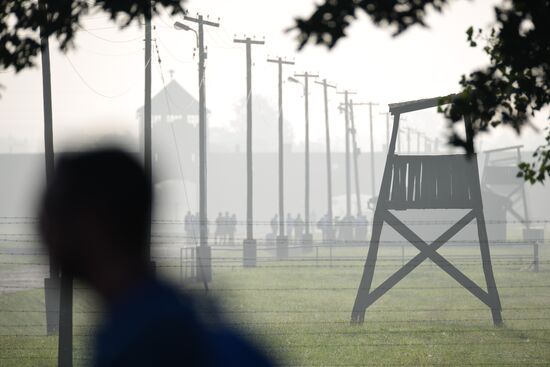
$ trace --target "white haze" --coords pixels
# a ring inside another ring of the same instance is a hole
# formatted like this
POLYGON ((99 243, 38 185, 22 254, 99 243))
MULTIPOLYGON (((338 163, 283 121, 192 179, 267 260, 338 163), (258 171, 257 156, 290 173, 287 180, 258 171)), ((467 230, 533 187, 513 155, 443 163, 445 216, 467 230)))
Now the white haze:
MULTIPOLYGON (((310 45, 300 52, 296 51, 295 34, 283 31, 293 24, 293 17, 309 15, 315 6, 312 0, 253 1, 247 0, 208 0, 188 2, 189 13, 201 12, 221 21, 220 29, 207 27, 205 41, 208 46, 207 75, 207 104, 212 113, 209 120, 210 129, 226 129, 234 134, 235 107, 245 96, 245 59, 244 46, 232 43, 234 34, 266 38, 266 45, 253 47, 253 89, 255 95, 262 95, 276 106, 277 90, 276 65, 265 62, 268 56, 284 56, 296 61, 295 67, 285 67, 286 76, 303 71, 317 72, 339 86, 358 92, 355 101, 373 101, 381 104, 373 111, 376 124, 381 127, 375 131, 375 149, 380 150, 385 139, 384 117, 379 113, 387 111, 387 103, 437 96, 457 91, 460 76, 486 64, 488 58, 478 49, 470 48, 465 41, 465 30, 470 26, 487 27, 493 19, 493 1, 455 1, 442 15, 434 13, 428 17, 429 29, 415 27, 401 36, 392 39, 389 30, 375 28, 364 15, 347 31, 348 35, 331 52, 321 46, 310 45)), ((65 55, 56 50, 56 41, 52 42, 52 74, 55 142, 57 149, 78 145, 83 141, 103 141, 106 136, 133 144, 137 136, 136 110, 143 104, 143 30, 136 27, 121 31, 108 22, 105 15, 91 15, 85 21, 86 31, 79 32, 75 48, 65 55)), ((0 73, 0 83, 5 86, 0 99, 0 151, 42 151, 42 92, 40 66, 17 75, 7 72, 0 73)), ((193 57, 195 41, 193 33, 173 30, 174 19, 164 16, 153 21, 156 27, 153 34, 159 49, 164 77, 168 84, 173 69, 175 79, 193 95, 197 96, 197 56, 193 57)), ((296 149, 303 144, 303 102, 301 86, 285 82, 285 118, 296 149)), ((312 150, 322 150, 324 138, 321 89, 315 84, 311 91, 312 150)), ((444 121, 433 111, 408 121, 408 125, 424 131, 431 137, 444 136, 444 121)), ((343 98, 331 94, 333 145, 336 152, 343 149, 343 118, 334 108, 343 98)), ((483 149, 518 143, 518 137, 510 129, 499 129, 483 139, 483 149)), ((359 147, 368 150, 367 108, 356 107, 359 147)), ((542 136, 533 130, 526 130, 520 139, 528 150, 543 142, 542 136)), ((161 69, 153 46, 153 94, 162 89, 161 69)), ((536 126, 544 126, 544 116, 536 117, 536 126)))

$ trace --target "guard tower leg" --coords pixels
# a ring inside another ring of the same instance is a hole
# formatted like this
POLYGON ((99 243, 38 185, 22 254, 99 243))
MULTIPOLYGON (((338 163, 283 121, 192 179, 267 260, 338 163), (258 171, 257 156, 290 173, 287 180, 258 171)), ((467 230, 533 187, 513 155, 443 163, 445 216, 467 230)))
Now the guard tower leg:
POLYGON ((359 287, 356 297, 351 317, 351 324, 363 324, 365 315, 367 299, 372 285, 377 257, 381 233, 384 221, 383 216, 383 211, 377 208, 373 220, 372 234, 367 257, 359 287))
POLYGON ((478 208, 476 211, 476 217, 480 247, 483 269, 486 281, 488 294, 491 301, 491 310, 493 321, 495 326, 501 326, 503 323, 501 312, 501 305, 499 295, 492 268, 489 245, 484 217, 482 209, 478 208))

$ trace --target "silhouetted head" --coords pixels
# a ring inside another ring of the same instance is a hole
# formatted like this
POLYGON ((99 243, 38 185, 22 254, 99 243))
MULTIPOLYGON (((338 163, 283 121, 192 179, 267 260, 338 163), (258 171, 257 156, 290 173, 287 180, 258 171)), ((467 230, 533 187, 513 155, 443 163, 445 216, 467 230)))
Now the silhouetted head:
POLYGON ((144 172, 140 164, 128 154, 116 149, 104 149, 83 153, 64 155, 58 160, 53 177, 45 192, 40 215, 40 228, 53 261, 57 262, 61 269, 85 280, 93 282, 99 278, 108 278, 108 272, 146 273, 149 269, 149 240, 152 204, 152 191, 150 179, 144 172))

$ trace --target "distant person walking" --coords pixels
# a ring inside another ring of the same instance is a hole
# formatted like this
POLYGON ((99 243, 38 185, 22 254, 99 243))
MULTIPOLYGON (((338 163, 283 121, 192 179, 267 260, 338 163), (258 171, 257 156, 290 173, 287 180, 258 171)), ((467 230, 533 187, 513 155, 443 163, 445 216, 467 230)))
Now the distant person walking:
POLYGON ((339 215, 334 218, 334 223, 335 237, 338 241, 342 241, 344 240, 345 232, 343 228, 344 224, 343 219, 340 219, 339 215))
POLYGON ((105 319, 96 334, 93 367, 121 367, 188 366, 199 367, 230 366, 270 366, 269 361, 246 341, 214 317, 207 324, 199 314, 191 297, 180 293, 177 288, 154 276, 149 259, 152 204, 152 184, 137 161, 131 156, 118 150, 105 150, 60 157, 51 181, 46 189, 39 217, 40 229, 44 243, 52 260, 59 266, 62 275, 72 276, 90 286, 97 294, 105 307, 105 319))
POLYGON ((317 223, 317 227, 320 231, 321 229, 323 243, 324 241, 325 243, 328 239, 329 223, 328 217, 328 214, 326 214, 321 217, 317 223))
POLYGON ((294 221, 294 220, 292 217, 292 216, 289 212, 287 215, 286 223, 287 237, 290 241, 293 237, 294 221))
POLYGON ((237 224, 237 219, 236 214, 233 214, 230 219, 229 228, 229 242, 232 246, 233 245, 236 243, 234 241, 236 232, 237 224))
POLYGON ((271 220, 270 223, 271 228, 271 232, 274 238, 277 237, 278 231, 279 222, 277 213, 271 220))
POLYGON ((226 211, 222 221, 223 226, 222 227, 223 229, 222 234, 223 240, 223 244, 228 244, 229 242, 229 238, 231 222, 231 219, 228 211, 226 211))
POLYGON ((294 228, 295 236, 296 240, 301 241, 303 238, 304 233, 305 223, 300 214, 297 214, 296 218, 294 220, 294 228))
POLYGON ((214 240, 217 245, 222 238, 223 236, 223 217, 221 212, 219 212, 217 218, 216 216, 215 225, 216 225, 215 232, 214 240))
POLYGON ((354 216, 350 215, 348 215, 343 217, 340 221, 340 231, 339 229, 340 238, 343 242, 347 242, 352 241, 354 240, 356 220, 354 216))

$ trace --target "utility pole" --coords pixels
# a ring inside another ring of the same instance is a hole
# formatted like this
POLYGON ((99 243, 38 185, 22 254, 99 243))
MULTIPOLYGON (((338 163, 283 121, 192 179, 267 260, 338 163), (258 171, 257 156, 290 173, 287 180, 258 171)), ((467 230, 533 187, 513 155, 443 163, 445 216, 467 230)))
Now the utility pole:
POLYGON ((323 86, 324 103, 325 125, 326 139, 326 143, 327 187, 327 223, 328 227, 327 232, 327 238, 329 241, 334 239, 333 221, 332 198, 332 175, 331 158, 330 135, 329 119, 328 104, 328 88, 332 88, 336 89, 336 86, 328 83, 324 78, 322 82, 315 81, 315 83, 323 86))
MULTIPOLYGON (((148 179, 152 179, 152 124, 151 120, 152 116, 151 99, 151 88, 152 84, 151 75, 151 51, 152 47, 151 32, 151 10, 149 6, 146 11, 145 18, 145 44, 144 61, 145 65, 144 86, 144 94, 143 137, 144 170, 148 179)), ((150 233, 148 233, 148 246, 146 246, 146 258, 151 259, 150 237, 150 233)), ((151 265, 154 269, 154 263, 150 260, 151 265)))
MULTIPOLYGON (((369 121, 370 143, 370 152, 371 174, 371 192, 372 198, 376 197, 376 192, 375 188, 376 184, 375 173, 374 145, 373 121, 372 107, 378 105, 378 103, 368 102, 361 103, 353 103, 356 105, 365 105, 369 106, 369 121)), ((387 121, 387 125, 386 125, 388 137, 389 135, 389 113, 386 113, 387 121)))
MULTIPOLYGON (((53 176, 54 166, 53 127, 52 97, 51 92, 51 79, 50 66, 49 43, 48 36, 44 34, 44 30, 41 27, 41 49, 43 96, 44 130, 45 164, 46 184, 49 185, 53 176)), ((49 269, 50 277, 44 279, 47 331, 47 335, 51 336, 57 333, 59 326, 59 270, 50 257, 49 262, 49 269)), ((45 6, 44 2, 40 2, 41 6, 45 6)))
POLYGON ((310 164, 309 141, 309 78, 317 78, 319 74, 313 74, 306 72, 299 74, 294 74, 294 76, 304 78, 304 88, 305 110, 305 204, 304 212, 305 230, 305 234, 302 240, 304 244, 311 245, 312 243, 312 236, 310 232, 310 164))
POLYGON ((145 172, 148 177, 152 177, 152 134, 151 117, 152 113, 151 106, 151 13, 145 16, 145 51, 144 55, 145 71, 145 75, 144 108, 143 124, 144 147, 144 166, 145 172))
POLYGON ((349 125, 349 95, 354 93, 347 90, 342 91, 344 92, 337 92, 337 94, 344 94, 345 111, 344 109, 345 121, 345 157, 346 179, 346 217, 350 218, 351 214, 351 191, 350 168, 350 163, 349 156, 350 158, 349 125))
POLYGON ((196 17, 184 16, 184 20, 198 24, 198 34, 197 32, 199 55, 198 75, 199 89, 199 183, 200 191, 199 195, 200 237, 197 260, 197 275, 201 281, 206 283, 212 279, 211 256, 211 249, 208 244, 208 227, 207 204, 207 136, 205 78, 205 60, 207 56, 204 43, 204 26, 219 27, 219 23, 213 22, 204 18, 201 14, 197 14, 196 17))
POLYGON ((431 153, 432 151, 432 139, 427 137, 428 136, 424 135, 425 148, 425 152, 427 153, 431 153))
POLYGON ((400 128, 398 129, 397 140, 398 146, 397 151, 400 155, 401 152, 401 140, 402 140, 401 136, 402 132, 402 128, 400 128))
MULTIPOLYGON (((50 268, 50 277, 44 280, 47 327, 47 335, 53 335, 59 329, 58 350, 58 366, 63 367, 72 367, 72 341, 73 337, 72 332, 73 327, 72 320, 73 280, 71 276, 64 272, 60 272, 54 261, 50 258, 49 266, 50 268)), ((46 184, 50 185, 54 172, 53 120, 51 84, 51 75, 49 45, 49 36, 41 26, 41 53, 43 88, 44 130, 46 184)), ((44 2, 40 2, 41 7, 47 6, 44 2)))
POLYGON ((387 112, 379 114, 384 115, 386 116, 386 151, 387 151, 389 147, 390 135, 390 112, 387 112))
POLYGON ((285 235, 284 206, 284 168, 283 119, 283 90, 282 86, 283 82, 283 65, 294 65, 294 62, 284 60, 280 57, 273 59, 268 58, 266 62, 276 63, 278 66, 278 141, 278 167, 279 175, 278 179, 279 201, 279 236, 277 236, 277 258, 282 259, 288 257, 288 239, 285 235))
POLYGON ((252 144, 252 131, 253 127, 252 120, 252 57, 251 51, 253 45, 262 45, 266 42, 254 40, 249 37, 242 39, 234 39, 234 43, 243 43, 246 47, 246 61, 247 87, 246 91, 247 95, 247 178, 247 221, 246 238, 243 243, 243 267, 255 267, 256 263, 257 251, 256 242, 253 235, 253 167, 252 144))
POLYGON ((353 157, 355 185, 356 198, 357 212, 357 217, 362 215, 361 201, 360 184, 358 166, 358 161, 359 151, 357 146, 356 131, 354 120, 354 111, 353 107, 354 105, 353 100, 350 100, 349 108, 351 127, 350 131, 352 136, 353 152, 353 157))
MULTIPOLYGON (((376 195, 375 187, 376 185, 375 174, 375 170, 374 147, 374 140, 373 125, 372 106, 377 105, 376 103, 368 102, 369 109, 370 139, 370 147, 371 153, 370 151, 371 163, 371 196, 373 199, 376 195)), ((389 122, 388 124, 388 135, 389 133, 389 122)))
MULTIPOLYGON (((402 151, 402 134, 404 134, 404 132, 403 128, 399 128, 398 131, 397 141, 398 145, 397 150, 400 155, 402 151)), ((401 116, 400 121, 405 122, 407 121, 407 119, 401 116)))

